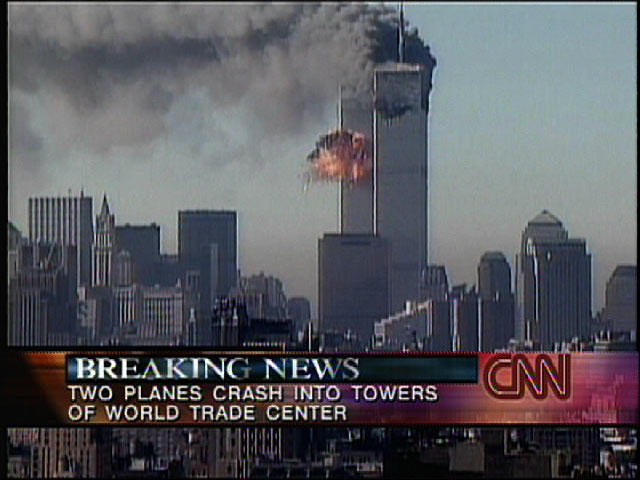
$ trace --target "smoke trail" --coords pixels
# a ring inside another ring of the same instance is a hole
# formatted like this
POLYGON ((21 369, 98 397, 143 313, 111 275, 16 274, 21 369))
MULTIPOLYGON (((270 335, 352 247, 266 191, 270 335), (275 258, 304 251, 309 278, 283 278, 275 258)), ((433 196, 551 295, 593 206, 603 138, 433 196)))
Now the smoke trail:
MULTIPOLYGON (((9 75, 11 103, 11 144, 16 155, 23 154, 25 163, 37 161, 39 151, 51 140, 63 147, 82 146, 92 152, 105 152, 116 146, 136 146, 147 145, 168 132, 166 116, 176 101, 191 92, 205 91, 212 112, 240 104, 249 106, 251 119, 246 125, 259 137, 282 134, 294 135, 334 100, 336 86, 339 82, 356 90, 366 89, 374 63, 395 59, 397 52, 397 13, 388 7, 359 4, 211 5, 152 4, 148 5, 52 5, 11 4, 9 8, 9 75), (35 115, 41 119, 38 126, 29 120, 35 115)), ((407 34, 405 51, 408 62, 433 63, 428 49, 415 31, 407 34)))

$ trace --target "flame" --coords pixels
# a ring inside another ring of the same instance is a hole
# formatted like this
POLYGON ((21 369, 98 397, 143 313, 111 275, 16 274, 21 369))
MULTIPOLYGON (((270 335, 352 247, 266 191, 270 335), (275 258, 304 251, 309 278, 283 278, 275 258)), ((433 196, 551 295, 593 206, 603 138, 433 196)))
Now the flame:
POLYGON ((355 183, 368 176, 372 169, 372 163, 369 151, 367 138, 363 133, 346 130, 335 130, 325 135, 321 135, 314 150, 306 158, 310 162, 309 171, 310 180, 343 181, 355 183))

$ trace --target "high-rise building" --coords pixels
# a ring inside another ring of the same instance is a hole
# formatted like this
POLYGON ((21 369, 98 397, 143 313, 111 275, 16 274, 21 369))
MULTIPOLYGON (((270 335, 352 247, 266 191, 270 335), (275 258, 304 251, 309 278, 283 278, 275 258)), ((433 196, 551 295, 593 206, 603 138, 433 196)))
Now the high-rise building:
POLYGON ((202 312, 209 316, 216 297, 227 296, 231 288, 237 286, 237 215, 235 211, 194 210, 194 211, 179 211, 178 239, 180 263, 187 268, 200 270, 201 302, 202 312))
POLYGON ((253 275, 249 277, 241 277, 239 285, 237 289, 233 289, 235 298, 246 306, 248 317, 254 319, 258 318, 267 319, 285 319, 287 313, 286 309, 287 305, 282 283, 279 279, 272 276, 265 276, 262 271, 259 275, 253 275))
POLYGON ((79 330, 78 334, 84 344, 89 345, 99 345, 111 335, 113 326, 113 311, 114 305, 112 291, 111 287, 101 286, 96 286, 92 287, 84 286, 78 287, 78 324, 79 330))
POLYGON ((92 247, 93 255, 93 279, 92 286, 101 287, 112 287, 114 278, 114 265, 116 245, 115 244, 115 219, 114 215, 110 213, 107 198, 105 193, 103 200, 100 213, 96 218, 96 222, 95 239, 92 247))
POLYGON ((389 315, 390 307, 388 300, 389 284, 389 246, 387 241, 377 236, 364 234, 326 234, 318 241, 319 293, 319 327, 321 331, 335 330, 344 331, 349 329, 366 343, 373 336, 373 323, 389 315))
POLYGON ((474 352, 478 350, 478 306, 479 308, 478 296, 474 287, 467 289, 466 283, 452 287, 449 297, 452 313, 453 347, 454 351, 474 352))
POLYGON ((391 253, 390 260, 390 303, 393 311, 401 310, 406 300, 419 299, 421 274, 427 263, 427 124, 428 101, 431 71, 424 65, 392 64, 376 68, 374 76, 374 222, 376 234, 389 241, 391 253))
MULTIPOLYGON (((372 234, 374 230, 374 217, 373 213, 374 203, 373 197, 374 191, 374 183, 373 171, 356 183, 343 181, 340 186, 340 224, 341 232, 347 234, 372 234)), ((370 95, 343 96, 341 92, 340 106, 340 128, 363 133, 367 139, 373 139, 374 124, 373 103, 370 95)), ((373 158, 373 142, 369 141, 366 144, 366 152, 369 158, 373 158)))
POLYGON ((373 172, 356 183, 343 181, 340 190, 340 220, 341 232, 347 234, 376 234, 389 241, 391 253, 390 274, 391 311, 401 311, 406 300, 419 300, 421 275, 427 264, 428 229, 427 224, 427 178, 428 156, 427 144, 429 97, 432 85, 432 74, 436 63, 427 46, 411 38, 406 45, 402 42, 397 45, 398 63, 381 64, 374 71, 372 82, 373 95, 340 93, 340 128, 358 131, 371 141, 366 144, 373 159, 373 172))
POLYGON ((444 265, 427 265, 422 274, 421 291, 422 289, 421 298, 424 299, 432 299, 442 301, 447 299, 449 290, 448 279, 444 265))
POLYGON ((142 339, 155 339, 156 344, 171 345, 183 344, 186 331, 186 325, 183 316, 183 295, 181 286, 177 285, 173 287, 142 287, 142 304, 140 321, 138 325, 138 336, 142 339))
POLYGON ((507 296, 511 294, 511 272, 510 267, 504 255, 500 252, 491 251, 483 254, 478 265, 478 295, 483 299, 507 296))
POLYGON ((635 265, 618 265, 607 282, 605 294, 605 306, 603 314, 603 318, 608 328, 614 331, 628 331, 637 330, 637 269, 635 265))
POLYGON ((293 319, 296 331, 303 329, 311 319, 311 308, 309 300, 304 297, 292 297, 287 300, 287 317, 293 319))
POLYGON ((92 197, 85 197, 82 191, 79 197, 52 197, 30 198, 28 207, 29 227, 29 241, 39 243, 56 243, 66 246, 72 246, 77 247, 77 276, 78 284, 91 284, 92 278, 91 270, 92 266, 93 220, 92 197))
POLYGON ((18 268, 9 281, 8 322, 8 344, 16 346, 60 346, 74 344, 77 324, 76 266, 77 256, 76 247, 41 243, 37 244, 27 243, 18 248, 18 268))
POLYGON ((528 223, 522 235, 521 249, 516 258, 516 288, 518 305, 516 327, 517 338, 539 342, 542 350, 553 350, 554 344, 588 335, 591 318, 591 255, 586 252, 586 242, 582 239, 570 239, 560 220, 545 210, 528 223))
POLYGON ((510 267, 504 255, 500 252, 486 252, 481 258, 478 268, 478 292, 480 304, 480 322, 478 351, 492 352, 506 347, 510 339, 514 337, 514 297, 511 290, 511 272, 510 267))
POLYGON ((119 225, 115 227, 115 242, 117 246, 117 252, 127 251, 130 256, 132 281, 139 284, 146 285, 154 285, 157 283, 162 283, 160 276, 154 275, 158 269, 157 264, 160 260, 160 227, 153 222, 149 225, 130 225, 132 224, 119 225))

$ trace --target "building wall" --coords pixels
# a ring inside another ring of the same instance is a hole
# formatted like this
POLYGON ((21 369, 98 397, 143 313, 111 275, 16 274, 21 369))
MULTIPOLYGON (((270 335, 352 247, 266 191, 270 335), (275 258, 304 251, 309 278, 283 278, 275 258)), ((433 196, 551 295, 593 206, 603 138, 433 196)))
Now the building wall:
POLYGON ((117 252, 124 250, 128 251, 130 255, 132 266, 132 280, 136 283, 147 285, 152 285, 163 282, 154 273, 154 265, 160 261, 160 227, 153 223, 149 225, 133 225, 127 224, 115 227, 115 242, 117 246, 117 252))
MULTIPOLYGON (((342 233, 372 234, 374 230, 373 219, 373 172, 368 176, 355 183, 343 181, 340 186, 340 220, 342 233)), ((373 131, 373 106, 370 96, 363 95, 358 97, 341 97, 340 114, 341 128, 356 131, 363 133, 368 141, 368 148, 367 152, 372 159, 373 155, 372 147, 373 131)))
POLYGON ((231 288, 237 286, 237 273, 238 269, 237 254, 237 214, 233 211, 196 210, 198 211, 179 211, 178 237, 180 268, 186 270, 196 270, 200 272, 199 287, 200 293, 199 298, 200 302, 198 314, 198 334, 204 343, 209 342, 211 332, 206 320, 210 317, 216 297, 228 296, 231 288))
POLYGON ((75 343, 75 338, 77 323, 76 267, 77 255, 77 247, 64 247, 54 244, 34 244, 30 243, 21 246, 18 251, 18 269, 9 282, 8 309, 8 341, 10 345, 21 346, 67 345, 75 343))
POLYGON ((529 222, 522 235, 521 249, 516 261, 517 275, 516 287, 517 299, 516 335, 521 339, 529 339, 539 344, 543 350, 553 349, 553 344, 557 342, 570 341, 574 336, 581 337, 589 334, 591 318, 591 256, 587 254, 585 240, 570 239, 560 220, 545 210, 529 222))
POLYGON ((626 331, 637 330, 637 271, 636 266, 626 265, 619 265, 615 269, 607 283, 606 287, 604 319, 610 329, 614 331, 626 331))
POLYGON ((373 334, 373 326, 374 322, 389 315, 389 249, 388 242, 376 236, 353 234, 325 234, 318 244, 319 262, 319 318, 321 331, 334 330, 344 331, 350 328, 361 340, 368 341, 373 334))
POLYGON ((390 241, 391 254, 390 271, 391 305, 392 311, 402 310, 405 300, 418 300, 420 293, 419 289, 422 270, 427 266, 427 113, 425 99, 428 95, 425 79, 426 72, 423 67, 397 64, 388 67, 381 67, 375 70, 374 79, 375 112, 374 123, 375 172, 374 185, 374 206, 375 233, 390 241))
POLYGON ((93 210, 91 197, 86 197, 81 193, 81 197, 52 197, 30 198, 28 207, 29 227, 29 240, 33 242, 58 243, 67 246, 77 246, 77 274, 78 284, 91 284, 93 228, 93 210))

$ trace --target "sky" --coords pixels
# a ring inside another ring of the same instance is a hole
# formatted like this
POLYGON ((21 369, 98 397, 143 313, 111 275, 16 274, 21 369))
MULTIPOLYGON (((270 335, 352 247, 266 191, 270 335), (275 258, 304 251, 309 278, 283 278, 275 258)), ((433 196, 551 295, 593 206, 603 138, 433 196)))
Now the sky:
MULTIPOLYGON (((263 272, 282 279, 287 296, 305 295, 317 304, 317 239, 337 229, 337 185, 323 182, 304 189, 305 160, 319 134, 336 127, 337 84, 347 81, 356 86, 371 68, 376 54, 375 35, 387 34, 395 15, 372 5, 181 5, 124 6, 120 5, 12 5, 9 9, 9 219, 27 235, 27 198, 80 192, 93 196, 95 214, 105 192, 118 224, 159 223, 163 252, 176 253, 178 209, 237 209, 239 221, 239 265, 243 275, 263 272)), ((486 250, 500 250, 512 263, 526 223, 545 208, 563 221, 571 237, 585 238, 593 259, 594 309, 602 308, 606 281, 616 265, 637 263, 636 9, 634 4, 581 5, 509 4, 405 4, 405 17, 437 58, 429 116, 429 262, 446 265, 450 283, 475 283, 477 263, 486 250)))

